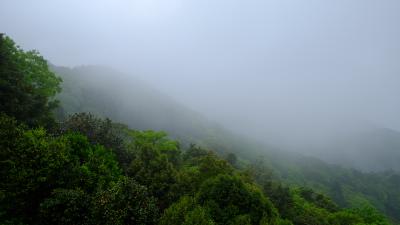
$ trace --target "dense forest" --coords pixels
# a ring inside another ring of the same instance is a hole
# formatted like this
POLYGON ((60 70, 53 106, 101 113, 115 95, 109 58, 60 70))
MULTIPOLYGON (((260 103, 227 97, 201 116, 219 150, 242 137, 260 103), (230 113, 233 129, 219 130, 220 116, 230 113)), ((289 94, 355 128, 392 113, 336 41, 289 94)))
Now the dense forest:
POLYGON ((158 224, 163 225, 188 224, 258 225, 277 224, 311 225, 392 224, 399 223, 400 177, 397 172, 365 173, 328 164, 316 159, 272 149, 265 151, 267 147, 230 133, 199 115, 183 108, 166 97, 159 98, 157 92, 139 83, 130 87, 138 95, 128 96, 123 80, 118 83, 118 76, 108 80, 109 69, 85 67, 75 70, 51 66, 37 51, 23 51, 8 37, 2 34, 0 41, 0 218, 0 224, 158 224), (119 86, 118 92, 107 88, 119 86))

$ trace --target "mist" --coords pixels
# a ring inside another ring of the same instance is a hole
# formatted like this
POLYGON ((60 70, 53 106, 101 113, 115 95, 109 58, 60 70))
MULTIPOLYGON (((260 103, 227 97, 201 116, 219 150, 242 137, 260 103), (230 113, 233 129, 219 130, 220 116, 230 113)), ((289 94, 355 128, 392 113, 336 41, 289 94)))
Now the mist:
POLYGON ((147 0, 112 0, 65 1, 43 0, 38 1, 2 0, 0 4, 0 31, 10 36, 25 49, 36 49, 53 64, 70 67, 95 64, 112 67, 145 81, 179 102, 236 132, 248 136, 292 150, 305 151, 313 146, 321 146, 340 136, 347 136, 361 129, 380 128, 400 129, 400 25, 400 2, 395 0, 332 0, 326 1, 304 0, 239 1, 147 0))

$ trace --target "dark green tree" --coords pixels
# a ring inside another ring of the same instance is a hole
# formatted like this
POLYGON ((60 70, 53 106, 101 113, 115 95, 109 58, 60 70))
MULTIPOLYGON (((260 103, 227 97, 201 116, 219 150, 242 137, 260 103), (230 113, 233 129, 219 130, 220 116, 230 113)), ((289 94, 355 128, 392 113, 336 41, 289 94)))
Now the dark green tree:
POLYGON ((177 202, 172 204, 170 207, 165 210, 159 222, 159 225, 213 225, 215 224, 211 218, 208 210, 204 208, 197 204, 195 199, 191 197, 187 196, 183 196, 177 202))
POLYGON ((128 166, 132 159, 132 154, 128 150, 126 144, 126 140, 130 138, 127 132, 127 127, 121 124, 113 123, 109 118, 102 119, 93 115, 89 113, 78 113, 70 116, 60 124, 58 129, 56 132, 60 134, 64 134, 70 132, 75 132, 80 133, 84 135, 88 138, 89 142, 93 144, 99 144, 107 148, 112 150, 117 156, 117 158, 122 167, 125 168, 128 166))
POLYGON ((116 225, 132 224, 133 225, 146 225, 155 224, 159 217, 157 205, 155 199, 149 195, 146 187, 138 184, 131 179, 124 177, 108 189, 100 192, 95 197, 92 207, 93 215, 93 224, 116 225))
POLYGON ((141 184, 147 186, 151 194, 155 196, 159 201, 160 208, 163 209, 179 198, 180 194, 178 190, 177 191, 179 180, 178 172, 171 161, 175 161, 179 156, 179 152, 175 143, 165 138, 165 134, 151 131, 146 131, 144 132, 134 132, 133 135, 134 141, 133 146, 135 153, 135 158, 131 163, 128 169, 128 175, 141 184))
POLYGON ((63 225, 68 225, 73 224, 77 225, 82 224, 88 224, 92 221, 91 216, 92 205, 91 202, 91 196, 83 190, 79 189, 55 189, 50 196, 43 201, 40 205, 40 210, 39 214, 40 220, 39 224, 48 225, 56 224, 63 225))
POLYGON ((249 184, 245 183, 236 176, 220 175, 204 182, 197 196, 198 202, 206 207, 210 209, 211 217, 219 224, 226 224, 238 215, 248 215, 252 224, 259 224, 261 220, 265 217, 272 221, 279 217, 275 208, 270 202, 254 184, 249 184))
POLYGON ((61 79, 57 77, 54 73, 49 70, 47 62, 37 51, 24 51, 19 47, 7 36, 0 34, 0 111, 14 117, 18 120, 23 122, 30 126, 41 125, 49 126, 54 122, 52 114, 52 110, 56 108, 58 103, 53 97, 61 90, 60 85, 61 79))
POLYGON ((0 223, 17 220, 25 223, 34 224, 39 222, 41 210, 45 215, 54 212, 53 217, 71 211, 77 211, 67 206, 80 201, 82 194, 79 190, 83 191, 88 195, 107 188, 121 176, 121 172, 112 152, 99 145, 92 146, 83 135, 73 133, 57 137, 48 136, 44 129, 38 128, 30 130, 19 124, 11 118, 3 114, 0 118, 0 165, 1 169, 0 176, 0 223), (57 204, 61 207, 60 211, 45 210, 57 204), (65 210, 61 211, 64 206, 65 210))

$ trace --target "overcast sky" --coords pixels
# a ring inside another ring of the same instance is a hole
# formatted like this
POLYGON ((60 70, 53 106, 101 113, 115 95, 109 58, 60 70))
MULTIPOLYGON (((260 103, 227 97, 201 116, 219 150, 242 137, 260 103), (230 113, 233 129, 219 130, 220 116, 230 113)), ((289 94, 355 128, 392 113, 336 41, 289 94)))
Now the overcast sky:
POLYGON ((54 64, 72 66, 87 64, 105 64, 142 78, 178 100, 231 128, 262 137, 272 132, 279 136, 289 136, 308 130, 318 133, 317 127, 328 127, 353 121, 368 121, 376 125, 400 129, 400 0, 394 0, 196 0, 24 0, 0 0, 0 32, 6 33, 25 49, 36 49, 54 64))

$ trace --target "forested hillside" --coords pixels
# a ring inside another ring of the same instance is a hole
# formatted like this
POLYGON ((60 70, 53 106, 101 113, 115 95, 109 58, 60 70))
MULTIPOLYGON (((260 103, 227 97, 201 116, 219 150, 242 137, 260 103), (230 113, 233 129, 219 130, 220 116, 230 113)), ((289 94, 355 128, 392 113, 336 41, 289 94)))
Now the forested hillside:
POLYGON ((116 75, 110 80, 107 76, 110 72, 107 68, 90 69, 91 75, 85 70, 77 73, 66 68, 50 71, 46 60, 36 52, 24 52, 8 37, 0 36, 0 89, 1 93, 0 136, 0 224, 158 224, 162 225, 189 224, 257 225, 276 224, 333 224, 390 224, 388 220, 372 206, 379 208, 395 222, 399 182, 399 176, 394 173, 378 174, 367 174, 328 165, 320 161, 273 150, 268 152, 260 145, 243 140, 173 102, 140 84, 128 84, 116 75), (332 190, 342 190, 343 201, 333 201, 321 192, 332 194, 332 190), (171 131, 171 139, 165 132, 147 130, 151 128, 171 131), (373 192, 375 185, 381 185, 378 196, 373 192), (355 202, 348 197, 357 197, 358 204, 348 205, 355 202), (58 92, 59 96, 60 104, 56 99, 58 92))
MULTIPOLYGON (((374 206, 397 222, 400 218, 400 175, 396 171, 376 172, 362 172, 355 169, 348 169, 328 163, 312 157, 306 157, 297 153, 287 152, 232 133, 213 123, 196 113, 179 104, 138 80, 133 80, 114 70, 92 66, 71 69, 53 66, 53 70, 63 78, 63 91, 59 95, 62 111, 66 114, 82 112, 91 112, 127 124, 131 127, 145 129, 166 130, 170 136, 179 140, 183 146, 193 143, 213 150, 223 157, 232 152, 239 156, 240 166, 246 166, 255 162, 261 163, 273 171, 274 177, 283 181, 287 184, 312 188, 326 194, 342 207, 357 207, 365 204, 374 206)), ((368 139, 362 135, 353 146, 357 146, 358 151, 347 151, 346 145, 332 144, 332 151, 342 153, 344 159, 347 154, 373 154, 372 158, 382 158, 394 160, 397 155, 395 134, 390 136, 386 135, 387 132, 377 132, 383 135, 373 135, 369 133, 368 139), (381 150, 377 152, 371 151, 376 147, 372 144, 379 145, 393 145, 387 151, 381 150), (364 149, 369 151, 362 153, 364 149), (364 140, 363 145, 360 140, 364 140)), ((354 162, 353 165, 362 165, 366 162, 354 162)), ((386 167, 384 160, 381 162, 375 161, 386 167)))

